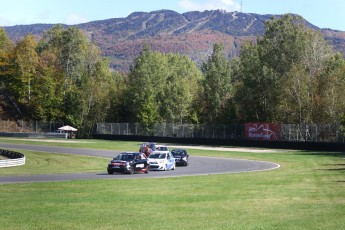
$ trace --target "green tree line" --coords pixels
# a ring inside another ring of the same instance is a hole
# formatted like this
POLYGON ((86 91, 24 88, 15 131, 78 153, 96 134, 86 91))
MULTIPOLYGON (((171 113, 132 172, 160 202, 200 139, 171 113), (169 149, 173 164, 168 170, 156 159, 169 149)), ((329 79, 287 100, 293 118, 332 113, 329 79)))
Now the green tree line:
POLYGON ((300 18, 285 14, 279 18, 273 18, 265 23, 265 33, 254 41, 243 44, 239 57, 233 58, 224 52, 224 44, 214 44, 212 52, 206 61, 200 65, 184 55, 154 51, 147 44, 135 59, 128 74, 119 73, 109 69, 109 60, 103 57, 98 47, 87 39, 81 31, 74 27, 64 28, 58 25, 45 32, 43 36, 38 39, 29 34, 15 44, 11 42, 4 30, 0 28, 0 86, 3 104, 10 108, 18 118, 48 121, 57 121, 76 126, 80 129, 82 134, 86 136, 91 133, 93 125, 98 122, 136 122, 144 124, 148 128, 158 122, 222 124, 252 122, 309 123, 329 123, 343 124, 345 120, 345 59, 329 45, 320 32, 307 28, 300 22, 300 18))

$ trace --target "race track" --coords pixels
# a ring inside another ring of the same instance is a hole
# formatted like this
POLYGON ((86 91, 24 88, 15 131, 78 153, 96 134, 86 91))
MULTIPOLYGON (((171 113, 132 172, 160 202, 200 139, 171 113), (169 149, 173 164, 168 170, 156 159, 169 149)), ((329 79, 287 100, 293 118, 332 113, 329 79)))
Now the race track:
MULTIPOLYGON (((152 171, 148 174, 135 174, 131 175, 125 174, 120 174, 108 175, 106 169, 107 165, 104 166, 104 171, 96 173, 57 174, 32 175, 18 176, 0 176, 0 184, 11 183, 21 183, 44 182, 60 181, 81 180, 104 179, 118 179, 141 178, 175 177, 184 176, 207 175, 216 174, 233 173, 250 172, 268 170, 279 168, 279 164, 268 162, 248 160, 227 158, 192 156, 190 158, 190 164, 186 167, 176 167, 176 170, 170 171, 152 171)), ((100 150, 90 149, 83 149, 59 147, 14 144, 0 143, 0 148, 3 149, 27 150, 47 152, 59 154, 63 153, 72 154, 92 156, 105 157, 111 159, 119 153, 119 151, 100 150)))

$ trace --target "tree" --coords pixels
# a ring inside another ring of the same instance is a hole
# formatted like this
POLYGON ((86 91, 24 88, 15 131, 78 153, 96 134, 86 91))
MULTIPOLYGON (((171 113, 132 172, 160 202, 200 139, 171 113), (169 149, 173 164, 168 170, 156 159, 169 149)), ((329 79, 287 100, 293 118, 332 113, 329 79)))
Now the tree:
POLYGON ((8 37, 4 29, 0 27, 0 79, 2 83, 2 87, 10 80, 10 76, 13 76, 15 71, 14 69, 14 65, 12 59, 13 59, 13 55, 14 47, 12 43, 8 37))
POLYGON ((16 61, 19 67, 23 82, 27 83, 27 100, 30 101, 31 99, 31 79, 36 77, 36 70, 38 63, 39 59, 38 55, 36 51, 37 44, 33 36, 29 34, 23 40, 19 41, 16 47, 16 61))
POLYGON ((193 122, 198 122, 198 119, 194 116, 196 112, 193 107, 195 101, 199 94, 200 90, 199 84, 202 78, 202 74, 195 64, 188 57, 177 54, 166 54, 166 65, 169 66, 163 76, 165 80, 161 91, 161 95, 158 96, 160 116, 161 116, 163 121, 176 123, 193 122))
POLYGON ((281 98, 279 110, 279 120, 283 121, 287 123, 307 123, 311 120, 312 116, 310 109, 308 105, 308 74, 302 66, 298 65, 294 65, 290 70, 285 76, 286 78, 284 82, 283 92, 281 92, 281 98))
POLYGON ((45 33, 43 38, 41 47, 44 49, 47 49, 56 54, 57 59, 57 63, 60 68, 60 71, 63 71, 65 76, 64 82, 64 86, 63 91, 65 96, 67 89, 75 84, 79 83, 81 79, 81 74, 83 71, 86 56, 86 51, 88 47, 88 43, 85 37, 78 28, 74 27, 69 27, 68 29, 64 29, 61 25, 58 25, 53 27, 45 33))
POLYGON ((112 82, 110 70, 108 61, 106 59, 96 58, 99 60, 88 66, 87 70, 89 74, 86 79, 82 83, 80 88, 81 96, 81 112, 79 116, 80 118, 80 125, 90 136, 92 133, 92 128, 95 123, 104 121, 106 119, 107 113, 110 107, 111 103, 112 82), (92 71, 89 70, 92 69, 92 71))
POLYGON ((14 45, 13 44, 9 38, 5 30, 1 27, 0 28, 0 50, 3 51, 9 51, 13 50, 14 45))
POLYGON ((213 47, 213 52, 206 63, 203 63, 202 67, 202 71, 205 76, 203 83, 204 101, 204 113, 207 118, 206 121, 210 123, 222 123, 222 113, 226 111, 226 107, 228 102, 233 96, 232 74, 230 66, 230 62, 225 58, 224 49, 223 45, 219 44, 215 44, 213 47))
POLYGON ((110 69, 108 60, 101 57, 101 53, 98 47, 94 44, 89 42, 84 35, 79 29, 72 27, 65 29, 61 26, 55 26, 46 32, 40 42, 38 48, 40 56, 40 71, 41 77, 40 84, 42 91, 36 96, 39 98, 46 97, 46 100, 37 111, 41 118, 54 118, 78 127, 82 135, 88 136, 92 129, 94 123, 104 121, 111 106, 110 93, 113 89, 110 69))
POLYGON ((0 88, 1 94, 6 101, 8 106, 16 117, 23 117, 22 110, 18 104, 18 99, 21 92, 21 82, 17 74, 17 67, 15 63, 15 59, 14 44, 10 40, 3 28, 0 28, 0 83, 0 88))
POLYGON ((126 105, 126 97, 125 93, 127 89, 127 84, 128 76, 124 74, 116 73, 118 72, 113 72, 109 83, 109 95, 110 105, 105 120, 108 122, 128 122, 130 119, 128 115, 130 113, 128 109, 128 105, 126 105))
POLYGON ((240 58, 241 67, 240 76, 237 82, 236 100, 240 117, 244 117, 246 121, 289 122, 314 122, 324 120, 326 117, 322 115, 326 104, 321 101, 328 97, 322 96, 322 92, 329 92, 326 88, 321 92, 319 87, 330 86, 329 84, 325 84, 321 85, 321 77, 324 72, 328 62, 334 55, 331 48, 319 32, 308 29, 304 26, 300 17, 293 17, 290 15, 284 15, 279 18, 273 18, 265 23, 265 32, 262 37, 258 37, 256 45, 252 45, 244 46, 241 51, 240 58))
POLYGON ((265 31, 263 37, 258 37, 257 42, 259 50, 261 60, 264 66, 271 69, 275 72, 277 77, 281 77, 290 70, 294 63, 299 63, 302 59, 304 52, 304 47, 306 42, 305 26, 301 22, 301 17, 297 16, 293 16, 289 14, 285 14, 279 18, 273 18, 265 22, 265 31))
POLYGON ((145 45, 143 49, 135 60, 128 77, 128 85, 126 93, 127 103, 130 113, 133 116, 129 119, 133 122, 138 122, 144 125, 147 129, 147 132, 153 124, 159 120, 158 108, 156 99, 157 91, 161 89, 162 82, 160 78, 162 73, 162 69, 166 68, 163 63, 163 56, 158 52, 153 52, 149 46, 145 45))
MULTIPOLYGON (((332 65, 331 59, 333 58, 335 54, 331 47, 328 43, 324 38, 321 33, 310 29, 307 29, 305 32, 306 36, 305 43, 303 51, 304 51, 301 62, 303 63, 305 70, 308 74, 308 95, 306 107, 309 109, 312 115, 311 119, 305 121, 314 122, 319 122, 324 121, 325 117, 320 114, 323 114, 318 111, 325 111, 327 103, 333 104, 332 100, 323 105, 325 105, 325 107, 321 105, 323 103, 319 100, 322 99, 329 98, 328 95, 324 95, 324 91, 331 93, 325 86, 333 88, 331 84, 327 84, 338 80, 333 78, 327 78, 332 82, 323 82, 322 76, 328 65, 332 65), (320 91, 320 87, 323 89, 320 91), (323 95, 326 97, 321 96, 323 95)), ((330 95, 334 95, 333 93, 330 95)))
POLYGON ((319 84, 318 91, 318 107, 313 111, 318 111, 315 115, 315 122, 322 123, 333 123, 337 124, 341 123, 344 124, 345 104, 344 97, 345 99, 345 61, 340 53, 332 56, 324 65, 322 73, 318 77, 319 84))
POLYGON ((153 51, 147 46, 144 47, 140 54, 135 60, 128 78, 128 85, 126 93, 126 105, 128 105, 129 113, 135 115, 130 121, 142 123, 146 127, 152 127, 154 123, 161 122, 175 122, 196 121, 193 104, 198 94, 198 83, 202 76, 201 72, 191 60, 185 56, 177 54, 163 54, 159 52, 153 51))

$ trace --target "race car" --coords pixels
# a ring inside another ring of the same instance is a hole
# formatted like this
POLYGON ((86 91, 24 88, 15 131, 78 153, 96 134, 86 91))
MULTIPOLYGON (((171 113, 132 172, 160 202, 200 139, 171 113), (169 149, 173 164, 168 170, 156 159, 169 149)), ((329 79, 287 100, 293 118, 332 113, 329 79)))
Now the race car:
POLYGON ((134 152, 122 152, 116 157, 111 160, 107 168, 108 174, 113 174, 114 172, 132 174, 135 172, 140 172, 149 173, 150 169, 150 166, 148 162, 147 158, 144 153, 134 152))
POLYGON ((169 151, 168 147, 164 145, 156 145, 156 150, 159 151, 169 151))
POLYGON ((146 142, 142 144, 141 145, 139 149, 139 152, 142 153, 143 153, 148 157, 151 153, 152 152, 156 150, 156 147, 154 143, 150 142, 146 142))
POLYGON ((189 162, 189 156, 186 150, 185 149, 181 149, 179 148, 177 149, 173 149, 171 152, 175 159, 176 163, 176 165, 178 165, 187 166, 189 162))
POLYGON ((176 167, 175 159, 171 153, 170 151, 154 151, 148 158, 151 170, 164 170, 162 171, 169 170, 174 170, 176 167))

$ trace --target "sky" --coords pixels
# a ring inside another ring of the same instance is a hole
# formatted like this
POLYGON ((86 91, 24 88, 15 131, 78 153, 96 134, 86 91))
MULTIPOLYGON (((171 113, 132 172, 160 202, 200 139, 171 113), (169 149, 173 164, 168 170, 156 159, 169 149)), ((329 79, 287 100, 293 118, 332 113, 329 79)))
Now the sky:
POLYGON ((317 27, 345 31, 345 0, 0 0, 0 27, 16 25, 23 25, 39 23, 59 23, 71 25, 98 20, 114 18, 123 18, 134 12, 148 12, 165 9, 172 10, 181 13, 192 11, 200 11, 221 9, 230 12, 237 11, 241 11, 245 13, 268 14, 278 14, 292 13, 300 15, 317 27))

